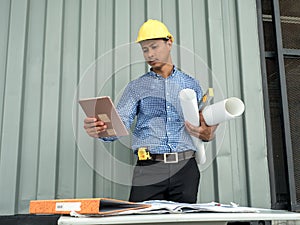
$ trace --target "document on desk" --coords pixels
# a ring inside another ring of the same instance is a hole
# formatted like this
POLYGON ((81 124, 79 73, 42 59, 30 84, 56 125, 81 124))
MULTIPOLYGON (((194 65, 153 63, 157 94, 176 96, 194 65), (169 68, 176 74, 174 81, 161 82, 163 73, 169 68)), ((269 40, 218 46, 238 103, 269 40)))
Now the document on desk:
MULTIPOLYGON (((222 204, 214 202, 208 203, 193 204, 183 203, 179 203, 170 201, 160 200, 150 200, 152 201, 147 201, 136 203, 137 204, 146 205, 150 207, 144 208, 133 208, 129 210, 110 213, 109 216, 116 215, 124 215, 147 214, 175 214, 190 213, 209 212, 232 213, 256 213, 260 210, 256 208, 245 207, 241 207, 233 203, 229 204, 222 204)), ((96 214, 84 215, 73 211, 70 215, 74 217, 94 217, 101 216, 96 214)))
POLYGON ((125 212, 118 213, 119 215, 138 214, 152 214, 175 213, 183 213, 206 212, 211 212, 234 213, 232 212, 239 213, 254 213, 260 210, 256 208, 246 207, 241 207, 234 203, 226 204, 221 204, 216 202, 206 203, 191 204, 187 203, 179 203, 170 201, 160 200, 152 200, 148 201, 142 202, 142 204, 150 205, 150 207, 142 209, 133 210, 129 210, 125 212))

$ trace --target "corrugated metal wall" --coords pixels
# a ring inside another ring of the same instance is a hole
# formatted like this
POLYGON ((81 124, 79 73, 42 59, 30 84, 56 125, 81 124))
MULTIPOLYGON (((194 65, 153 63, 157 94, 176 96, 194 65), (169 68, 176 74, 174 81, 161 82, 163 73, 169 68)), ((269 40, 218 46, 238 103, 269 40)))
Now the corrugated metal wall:
POLYGON ((174 63, 183 70, 200 79, 204 89, 211 86, 215 88, 216 100, 226 97, 237 96, 245 101, 246 111, 243 117, 222 125, 214 142, 206 146, 209 159, 207 163, 201 167, 202 174, 199 201, 203 202, 212 201, 228 202, 233 201, 243 205, 262 207, 270 207, 269 180, 267 162, 259 51, 257 32, 255 0, 239 1, 227 0, 56 0, 0 0, 0 147, 0 214, 28 213, 29 201, 35 199, 69 198, 88 197, 109 197, 127 200, 132 166, 134 160, 128 147, 131 140, 124 139, 113 144, 102 143, 91 139, 83 131, 83 113, 77 103, 78 98, 105 95, 110 95, 116 102, 127 82, 144 73, 147 69, 138 45, 134 43, 139 26, 148 18, 159 19, 166 23, 175 38, 174 53, 174 63))

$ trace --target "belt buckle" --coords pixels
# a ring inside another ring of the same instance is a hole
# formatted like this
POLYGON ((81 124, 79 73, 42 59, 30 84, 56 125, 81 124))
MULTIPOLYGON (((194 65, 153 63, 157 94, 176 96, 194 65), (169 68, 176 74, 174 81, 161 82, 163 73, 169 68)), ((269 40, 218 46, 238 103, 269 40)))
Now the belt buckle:
POLYGON ((176 152, 174 153, 164 153, 164 163, 178 163, 178 153, 176 152))

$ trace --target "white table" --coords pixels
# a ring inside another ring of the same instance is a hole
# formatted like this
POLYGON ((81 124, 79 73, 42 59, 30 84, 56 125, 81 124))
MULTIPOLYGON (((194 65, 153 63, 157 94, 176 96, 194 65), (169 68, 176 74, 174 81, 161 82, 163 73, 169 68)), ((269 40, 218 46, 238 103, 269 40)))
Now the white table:
POLYGON ((272 224, 279 225, 285 224, 294 225, 300 225, 300 213, 296 213, 287 211, 279 210, 272 210, 264 209, 257 213, 194 213, 172 214, 158 214, 136 215, 122 215, 118 216, 98 217, 84 217, 78 218, 67 216, 62 216, 58 221, 58 225, 95 225, 118 224, 133 224, 137 225, 141 224, 154 225, 162 224, 169 225, 173 224, 184 225, 194 225, 198 224, 213 225, 223 225, 229 222, 238 221, 272 221, 272 224))

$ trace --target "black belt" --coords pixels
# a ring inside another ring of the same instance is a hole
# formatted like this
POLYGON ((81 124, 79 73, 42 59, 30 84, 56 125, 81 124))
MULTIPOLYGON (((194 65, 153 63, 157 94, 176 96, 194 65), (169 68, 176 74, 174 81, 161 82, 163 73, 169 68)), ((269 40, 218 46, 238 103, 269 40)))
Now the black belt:
POLYGON ((180 152, 176 152, 160 154, 151 154, 151 158, 150 161, 161 161, 167 163, 176 163, 180 161, 187 160, 185 159, 190 159, 195 157, 195 151, 191 150, 186 150, 188 151, 180 152))

